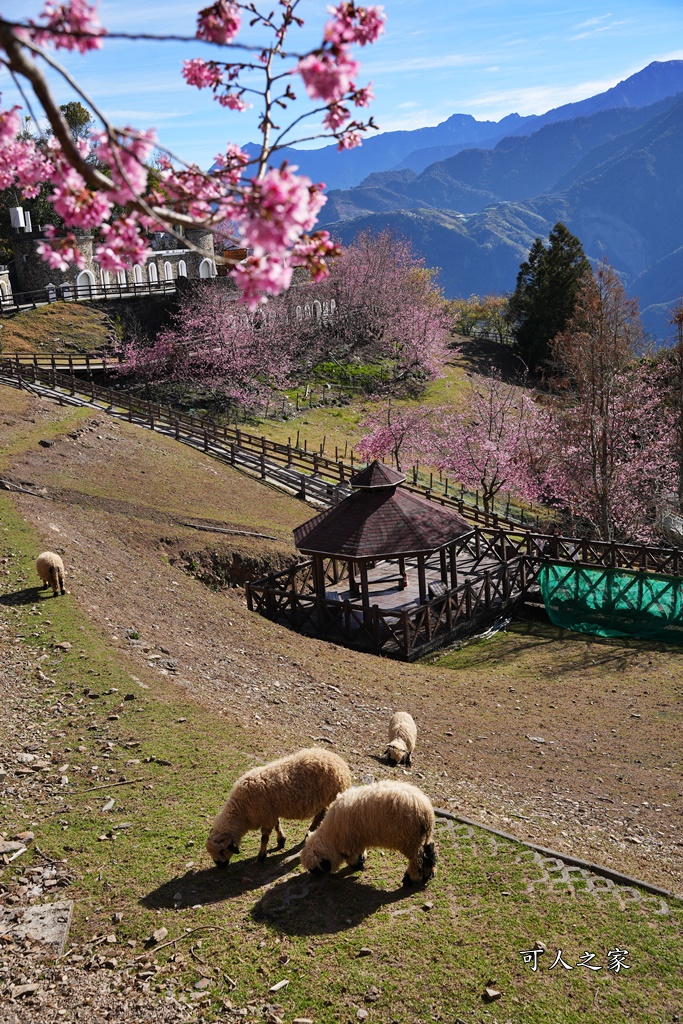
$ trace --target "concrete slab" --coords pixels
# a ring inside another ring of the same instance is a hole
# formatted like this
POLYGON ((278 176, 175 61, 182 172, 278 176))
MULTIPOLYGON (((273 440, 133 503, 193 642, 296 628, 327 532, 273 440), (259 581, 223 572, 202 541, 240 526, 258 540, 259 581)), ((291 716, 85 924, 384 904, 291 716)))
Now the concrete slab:
POLYGON ((73 901, 69 900, 55 903, 33 905, 26 907, 0 907, 0 936, 12 939, 27 939, 44 944, 52 955, 59 956, 64 952, 73 912, 73 901))

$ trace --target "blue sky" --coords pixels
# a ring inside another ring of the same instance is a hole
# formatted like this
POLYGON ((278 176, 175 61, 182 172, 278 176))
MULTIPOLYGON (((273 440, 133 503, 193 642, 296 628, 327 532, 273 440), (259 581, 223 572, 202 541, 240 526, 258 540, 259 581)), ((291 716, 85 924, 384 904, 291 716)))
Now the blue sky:
MULTIPOLYGON (((382 130, 409 129, 438 123, 454 113, 468 113, 480 120, 497 120, 509 113, 533 114, 601 92, 656 60, 683 59, 683 3, 679 0, 622 0, 617 4, 602 5, 599 0, 574 0, 570 3, 547 0, 386 0, 387 31, 377 45, 357 51, 363 65, 358 84, 371 80, 377 98, 371 109, 382 130)), ((183 44, 109 41, 103 51, 83 57, 57 55, 115 123, 157 128, 161 142, 186 159, 207 167, 226 142, 256 141, 257 107, 243 114, 223 110, 207 93, 187 88, 179 75, 183 58, 214 55, 216 50, 197 43, 183 44)), ((101 20, 112 31, 193 34, 198 3, 176 0, 155 1, 107 0, 101 4, 101 20)), ((306 18, 306 45, 314 45, 326 17, 325 0, 303 0, 301 12, 306 18)), ((40 4, 25 0, 4 0, 2 16, 16 20, 37 14, 40 4)), ((19 101, 9 78, 0 73, 3 104, 19 101)), ((61 84, 57 89, 60 103, 74 97, 61 84)))

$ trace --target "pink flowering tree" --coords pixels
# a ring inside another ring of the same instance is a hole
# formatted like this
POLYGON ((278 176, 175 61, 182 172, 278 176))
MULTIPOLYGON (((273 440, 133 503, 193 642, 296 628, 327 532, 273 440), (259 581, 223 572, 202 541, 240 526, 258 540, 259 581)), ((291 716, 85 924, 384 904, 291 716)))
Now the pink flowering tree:
POLYGON ((422 456, 426 450, 429 433, 430 410, 423 407, 393 406, 389 403, 386 412, 366 418, 360 428, 366 431, 354 450, 363 459, 370 462, 376 459, 382 460, 389 457, 400 472, 401 462, 407 459, 414 460, 422 456))
POLYGON ((149 257, 148 231, 163 229, 175 235, 179 244, 191 247, 177 229, 212 228, 227 221, 234 227, 233 243, 250 249, 250 260, 232 269, 233 276, 250 310, 288 286, 294 266, 304 265, 316 280, 327 274, 325 258, 337 251, 326 232, 312 230, 324 201, 323 188, 286 165, 274 166, 279 149, 304 140, 296 135, 299 126, 312 116, 322 117, 322 134, 337 139, 340 149, 356 146, 373 122, 353 118, 352 110, 366 108, 372 98, 371 87, 357 85, 359 67, 351 48, 375 42, 385 27, 381 8, 360 6, 349 0, 332 7, 320 44, 310 52, 296 52, 296 36, 302 28, 301 0, 284 0, 264 8, 254 0, 217 0, 198 12, 195 39, 213 45, 216 56, 209 60, 197 57, 185 61, 182 74, 189 87, 210 90, 223 108, 238 113, 250 102, 260 104, 261 151, 253 162, 237 145, 228 144, 207 173, 162 151, 159 185, 151 184, 148 165, 159 145, 154 130, 113 125, 56 60, 53 51, 63 49, 88 53, 105 45, 108 31, 99 24, 96 5, 83 0, 47 0, 38 18, 15 22, 0 18, 0 60, 20 88, 30 85, 52 132, 46 144, 21 134, 21 108, 0 109, 0 189, 17 186, 27 200, 36 196, 44 183, 51 184, 50 202, 68 230, 60 235, 53 227, 39 247, 43 258, 56 268, 82 264, 74 231, 98 231, 95 257, 104 270, 117 271, 149 257), (46 67, 60 73, 96 116, 100 128, 88 138, 74 139, 44 75, 46 67), (314 106, 279 128, 301 85, 314 106), (253 48, 239 41, 243 18, 261 39, 253 48), (97 150, 97 162, 89 159, 93 145, 97 150))
POLYGON ((663 403, 661 368, 637 356, 643 335, 636 300, 628 297, 615 271, 604 261, 579 289, 575 311, 565 331, 556 337, 552 347, 554 363, 563 376, 557 380, 555 397, 538 416, 530 431, 530 471, 539 483, 539 496, 571 515, 575 527, 604 539, 652 540, 656 535, 657 512, 663 495, 675 489, 677 466, 673 453, 674 429, 672 410, 663 403))
POLYGON ((283 386, 290 365, 288 351, 280 344, 282 332, 278 323, 278 311, 270 305, 263 311, 252 313, 236 302, 230 292, 222 288, 196 288, 188 291, 169 325, 158 332, 152 344, 132 338, 124 348, 124 361, 119 370, 121 374, 165 389, 179 387, 185 397, 194 392, 204 400, 226 407, 233 405, 248 406, 261 399, 271 388, 283 386))
POLYGON ((534 499, 538 490, 529 470, 528 453, 529 426, 535 417, 534 403, 527 393, 494 377, 474 377, 472 389, 459 411, 441 410, 434 418, 429 443, 429 460, 440 469, 449 471, 455 479, 468 488, 481 491, 484 510, 492 511, 496 496, 503 490, 510 490, 524 500, 534 499))
MULTIPOLYGON (((395 382, 418 378, 423 380, 439 373, 446 357, 450 326, 442 295, 435 281, 436 271, 424 267, 424 261, 414 253, 409 241, 387 230, 376 234, 366 231, 360 233, 332 263, 329 278, 319 285, 307 285, 305 301, 310 303, 316 298, 331 305, 334 300, 335 312, 322 325, 312 324, 308 344, 319 346, 319 355, 333 354, 338 360, 371 363, 385 362, 391 367, 395 382)), ((303 297, 291 292, 291 303, 301 303, 303 297)))

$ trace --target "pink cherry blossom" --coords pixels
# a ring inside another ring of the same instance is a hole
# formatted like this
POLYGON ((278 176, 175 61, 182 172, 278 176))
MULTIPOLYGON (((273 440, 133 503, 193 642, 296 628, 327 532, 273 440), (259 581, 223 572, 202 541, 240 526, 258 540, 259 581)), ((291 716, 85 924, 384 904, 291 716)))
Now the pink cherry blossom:
POLYGON ((53 225, 48 225, 45 230, 46 241, 38 241, 36 248, 38 253, 48 264, 51 268, 66 272, 72 264, 80 269, 84 267, 85 261, 79 249, 76 237, 72 233, 55 239, 56 230, 53 225))
POLYGON ((199 58, 194 58, 183 62, 182 75, 186 82, 190 85, 200 89, 208 87, 214 88, 223 82, 223 75, 215 63, 211 62, 207 62, 199 58))
POLYGON ((96 10, 97 4, 89 4, 83 0, 71 0, 63 5, 47 0, 40 17, 46 20, 45 27, 31 22, 30 35, 34 42, 41 46, 51 44, 57 49, 77 50, 82 53, 102 48, 102 37, 107 32, 100 25, 96 10))
POLYGON ((237 93, 229 92, 216 97, 221 106, 237 111, 242 112, 247 109, 247 105, 243 99, 237 93))
POLYGON ((302 59, 295 68, 302 78, 309 96, 314 99, 319 99, 326 103, 336 103, 349 91, 354 89, 352 78, 360 69, 360 65, 350 57, 346 50, 339 50, 338 54, 334 55, 328 53, 317 56, 312 54, 302 59))
POLYGON ((200 11, 198 17, 197 38, 206 41, 222 44, 228 44, 238 34, 241 24, 241 17, 238 5, 227 0, 216 0, 218 1, 200 11))
POLYGON ((325 27, 325 37, 327 41, 338 47, 353 43, 357 43, 363 46, 369 43, 374 43, 383 32, 386 19, 381 6, 366 7, 358 7, 352 2, 343 2, 337 8, 330 7, 328 12, 335 16, 325 27))

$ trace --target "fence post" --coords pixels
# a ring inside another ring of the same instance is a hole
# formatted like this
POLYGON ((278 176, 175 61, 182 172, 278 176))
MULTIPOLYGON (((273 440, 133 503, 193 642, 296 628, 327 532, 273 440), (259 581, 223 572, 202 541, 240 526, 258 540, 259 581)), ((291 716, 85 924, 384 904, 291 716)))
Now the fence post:
POLYGON ((403 651, 404 657, 408 658, 410 651, 410 644, 409 621, 407 610, 403 609, 401 614, 401 618, 403 634, 403 651))
POLYGON ((300 481, 301 485, 299 497, 305 501, 306 499, 306 478, 305 474, 300 474, 300 481))
POLYGON ((260 476, 262 480, 266 480, 266 469, 265 456, 262 451, 260 455, 260 476))
POLYGON ((174 425, 175 439, 177 442, 179 439, 179 423, 177 419, 174 421, 174 425))
POLYGON ((230 447, 230 462, 233 467, 235 464, 235 447, 236 447, 234 442, 230 442, 229 449, 230 447))
POLYGON ((204 452, 207 452, 209 446, 208 433, 206 429, 204 429, 203 434, 203 448, 204 452))
POLYGON ((377 604, 372 605, 372 634, 374 643, 377 647, 381 647, 381 641, 379 623, 379 609, 377 604))

